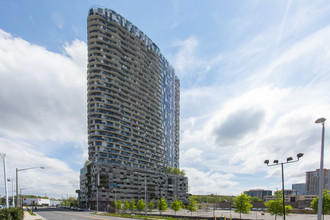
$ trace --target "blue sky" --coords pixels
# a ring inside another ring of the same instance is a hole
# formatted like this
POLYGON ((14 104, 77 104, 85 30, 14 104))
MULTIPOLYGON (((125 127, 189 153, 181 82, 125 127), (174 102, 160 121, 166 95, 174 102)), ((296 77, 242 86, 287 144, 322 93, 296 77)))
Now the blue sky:
MULTIPOLYGON (((20 172, 20 188, 26 188, 25 193, 50 196, 58 198, 75 195, 74 191, 79 188, 79 170, 87 158, 86 69, 87 62, 86 21, 89 8, 97 6, 109 8, 124 16, 152 39, 175 69, 181 81, 181 105, 180 166, 185 170, 189 178, 190 192, 194 194, 210 194, 237 195, 245 190, 258 188, 274 190, 281 188, 280 167, 268 167, 263 164, 264 159, 285 161, 287 157, 303 152, 304 156, 299 162, 285 166, 285 187, 290 189, 292 184, 305 182, 305 172, 319 168, 320 154, 321 126, 313 122, 320 117, 330 118, 330 100, 329 96, 330 74, 330 47, 329 43, 330 29, 330 3, 326 1, 216 1, 172 0, 162 1, 143 0, 105 1, 55 1, 9 0, 0 2, 2 12, 0 16, 0 152, 7 154, 8 177, 15 177, 15 168, 46 166, 45 170, 32 170, 20 172)), ((325 141, 325 167, 330 168, 330 158, 327 147, 330 140, 326 126, 325 141)), ((0 194, 4 195, 3 182, 0 183, 0 194)))

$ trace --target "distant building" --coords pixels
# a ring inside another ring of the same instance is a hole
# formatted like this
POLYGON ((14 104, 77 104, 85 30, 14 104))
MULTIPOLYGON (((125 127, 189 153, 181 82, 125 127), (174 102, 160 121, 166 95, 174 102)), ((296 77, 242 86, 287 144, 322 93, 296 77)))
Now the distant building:
MULTIPOLYGON (((307 171, 306 174, 306 194, 309 195, 318 195, 319 183, 319 169, 315 170, 317 171, 307 171)), ((330 190, 330 170, 328 169, 324 169, 323 177, 323 189, 325 189, 330 190)))
POLYGON ((310 202, 318 196, 316 195, 296 195, 295 197, 297 202, 298 201, 304 201, 309 200, 310 202))
POLYGON ((286 189, 285 191, 284 189, 284 195, 287 196, 296 195, 294 191, 290 189, 286 189))
POLYGON ((50 199, 34 198, 22 198, 22 204, 25 205, 31 205, 44 206, 48 206, 52 205, 50 203, 50 199))
MULTIPOLYGON (((318 196, 314 195, 298 195, 292 194, 290 195, 285 195, 285 201, 286 205, 290 205, 294 208, 297 209, 301 209, 310 208, 312 200, 318 196)), ((277 198, 274 196, 267 196, 266 199, 266 201, 274 200, 277 198)), ((289 190, 288 193, 290 192, 289 190)))
MULTIPOLYGON (((289 189, 290 190, 284 190, 285 201, 288 202, 289 202, 293 199, 290 198, 296 196, 296 195, 294 191, 289 189)), ((275 200, 276 198, 276 197, 272 195, 268 195, 264 197, 265 202, 266 201, 275 200)), ((281 191, 283 190, 278 190, 281 191)))
POLYGON ((306 184, 304 183, 299 183, 297 184, 292 184, 292 189, 296 195, 306 195, 306 184))
POLYGON ((260 199, 264 200, 266 196, 272 196, 272 192, 271 190, 255 189, 250 189, 249 191, 245 191, 245 194, 252 197, 258 197, 260 199))

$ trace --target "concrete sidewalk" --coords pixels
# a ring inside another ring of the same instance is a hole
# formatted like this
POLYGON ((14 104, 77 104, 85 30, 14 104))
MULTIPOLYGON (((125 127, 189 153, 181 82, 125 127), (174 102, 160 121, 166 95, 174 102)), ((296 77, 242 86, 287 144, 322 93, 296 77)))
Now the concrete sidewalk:
POLYGON ((24 220, 47 220, 36 213, 34 212, 35 215, 29 215, 31 214, 27 211, 24 211, 24 220))

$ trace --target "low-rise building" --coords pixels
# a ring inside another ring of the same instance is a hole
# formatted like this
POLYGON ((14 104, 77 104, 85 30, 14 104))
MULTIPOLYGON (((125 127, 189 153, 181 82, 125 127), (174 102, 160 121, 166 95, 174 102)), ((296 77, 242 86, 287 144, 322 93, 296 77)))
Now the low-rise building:
POLYGON ((22 198, 22 204, 25 205, 30 205, 45 206, 50 206, 50 199, 34 198, 22 198))
POLYGON ((252 197, 256 197, 260 199, 265 200, 266 195, 267 196, 271 196, 272 195, 272 191, 271 190, 257 189, 250 189, 250 190, 243 192, 247 195, 252 197))
MULTIPOLYGON (((291 197, 296 196, 296 195, 293 190, 284 190, 285 202, 292 202, 291 199, 291 197)), ((276 199, 276 196, 272 195, 267 195, 267 197, 266 195, 264 199, 267 203, 267 201, 274 200, 276 199)))
MULTIPOLYGON (((318 196, 314 195, 297 195, 290 190, 287 190, 287 193, 285 193, 285 201, 286 205, 290 205, 294 208, 301 209, 309 208, 311 205, 312 200, 318 196)), ((267 196, 265 199, 267 201, 274 200, 277 198, 274 196, 267 196)))
POLYGON ((152 200, 156 201, 163 197, 170 203, 176 198, 185 204, 189 204, 188 195, 188 180, 186 176, 162 172, 147 172, 143 170, 116 164, 104 164, 100 163, 96 165, 92 163, 88 163, 81 169, 80 178, 80 190, 77 191, 78 194, 79 206, 85 208, 97 209, 97 205, 99 205, 99 210, 106 210, 112 202, 117 200, 126 201, 133 199, 138 200, 147 198, 147 202, 152 200))

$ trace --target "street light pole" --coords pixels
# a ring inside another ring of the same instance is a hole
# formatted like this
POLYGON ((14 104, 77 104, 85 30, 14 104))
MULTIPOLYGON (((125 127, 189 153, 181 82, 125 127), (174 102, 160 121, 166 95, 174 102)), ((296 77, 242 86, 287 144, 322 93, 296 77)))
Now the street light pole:
POLYGON ((16 207, 19 207, 18 202, 19 202, 18 195, 18 170, 16 167, 16 207))
POLYGON ((5 153, 1 153, 0 151, 0 155, 3 159, 4 175, 5 192, 6 196, 6 208, 9 208, 8 197, 8 191, 7 182, 7 178, 6 163, 6 155, 5 153))
POLYGON ((20 204, 22 208, 23 204, 23 200, 22 195, 22 190, 33 189, 31 188, 20 188, 20 204))
POLYGON ((32 167, 28 168, 24 168, 20 169, 16 168, 16 207, 20 206, 19 205, 18 192, 18 188, 19 184, 18 183, 18 173, 19 171, 23 171, 31 169, 37 169, 41 168, 39 169, 44 169, 44 167, 32 167))
POLYGON ((322 215, 322 211, 323 201, 322 202, 323 182, 324 178, 323 176, 324 170, 323 166, 324 162, 324 134, 325 130, 324 123, 326 120, 325 118, 320 118, 316 120, 315 123, 321 123, 322 125, 322 132, 321 149, 320 167, 319 174, 319 193, 318 191, 319 196, 318 203, 318 220, 321 220, 322 215))
POLYGON ((284 220, 285 220, 285 213, 286 215, 285 210, 285 200, 284 185, 284 174, 283 163, 281 163, 282 178, 282 195, 283 205, 282 203, 283 207, 283 212, 284 220))
POLYGON ((11 181, 12 185, 12 206, 15 207, 14 191, 13 186, 13 182, 14 184, 13 178, 7 178, 7 181, 11 181))
POLYGON ((274 164, 269 165, 269 160, 265 160, 264 163, 268 165, 266 166, 272 166, 281 165, 282 177, 282 191, 283 207, 283 218, 284 220, 286 219, 285 214, 285 203, 284 186, 284 171, 283 166, 284 164, 298 162, 299 160, 303 155, 303 153, 298 153, 297 156, 297 160, 293 160, 293 158, 292 157, 288 157, 286 162, 281 162, 280 164, 278 160, 274 160, 273 163, 274 164))

